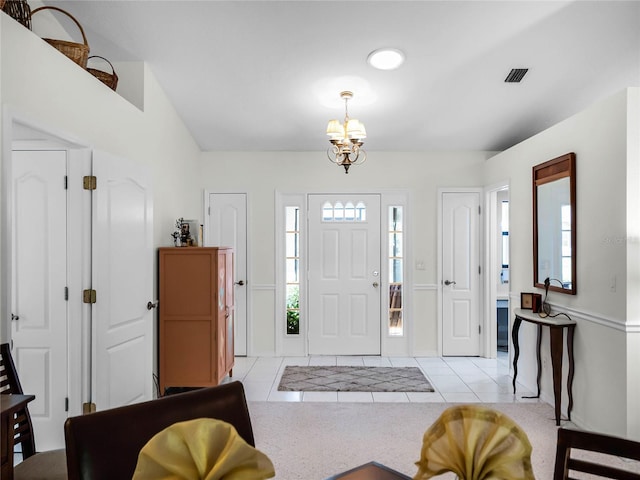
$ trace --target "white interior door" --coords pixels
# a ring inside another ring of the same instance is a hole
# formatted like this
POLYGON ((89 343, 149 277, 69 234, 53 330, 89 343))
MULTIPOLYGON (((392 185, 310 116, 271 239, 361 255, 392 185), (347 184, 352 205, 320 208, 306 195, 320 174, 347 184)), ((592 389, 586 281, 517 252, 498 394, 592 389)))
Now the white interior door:
POLYGON ((479 209, 480 195, 476 192, 442 193, 442 334, 442 354, 456 356, 476 356, 480 354, 480 264, 479 209))
POLYGON ((246 194, 224 193, 211 193, 208 200, 209 204, 205 235, 205 246, 229 246, 234 248, 234 281, 235 323, 234 341, 235 355, 242 356, 247 355, 247 221, 246 194))
POLYGON ((308 274, 309 316, 309 353, 324 355, 379 355, 381 350, 381 332, 380 303, 381 281, 380 264, 381 260, 380 245, 380 195, 309 195, 309 270, 308 274))
POLYGON ((92 400, 100 410, 151 399, 153 380, 153 332, 152 313, 146 308, 153 295, 153 215, 150 173, 145 166, 101 152, 93 152, 93 172, 97 179, 97 187, 92 196, 93 217, 92 287, 98 294, 92 313, 92 400))
POLYGON ((23 390, 37 398, 29 404, 35 435, 36 449, 40 451, 64 447, 63 424, 67 416, 65 402, 68 392, 67 335, 68 331, 67 304, 65 293, 67 282, 67 195, 64 184, 67 168, 66 151, 14 151, 12 155, 12 307, 11 337, 13 341, 13 355, 23 390))

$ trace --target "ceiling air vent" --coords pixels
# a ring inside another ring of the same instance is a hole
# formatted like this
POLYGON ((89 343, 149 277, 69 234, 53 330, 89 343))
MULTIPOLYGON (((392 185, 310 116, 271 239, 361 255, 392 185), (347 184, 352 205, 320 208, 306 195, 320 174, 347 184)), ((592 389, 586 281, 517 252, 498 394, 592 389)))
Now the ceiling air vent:
POLYGON ((505 80, 506 83, 519 83, 523 78, 528 71, 528 69, 526 68, 515 68, 517 69, 512 69, 508 75, 505 80))

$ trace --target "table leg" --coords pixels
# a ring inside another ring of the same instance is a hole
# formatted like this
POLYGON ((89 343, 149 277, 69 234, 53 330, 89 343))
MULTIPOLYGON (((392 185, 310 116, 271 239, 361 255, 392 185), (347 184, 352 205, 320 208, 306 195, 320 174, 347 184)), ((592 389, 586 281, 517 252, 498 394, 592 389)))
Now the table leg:
POLYGON ((554 392, 555 410, 556 426, 560 425, 561 410, 562 372, 563 342, 563 328, 550 327, 550 349, 552 365, 553 385, 554 392))
POLYGON ((567 386, 568 390, 568 396, 569 400, 567 414, 569 420, 571 420, 571 413, 573 405, 572 385, 574 376, 574 362, 573 345, 574 337, 575 325, 570 325, 567 330, 567 348, 569 365, 567 386))
POLYGON ((517 363, 519 356, 519 343, 518 339, 519 335, 519 330, 522 320, 516 316, 514 322, 512 329, 512 341, 514 349, 513 367, 514 371, 513 380, 513 389, 514 395, 516 392, 517 363))
POLYGON ((539 323, 537 326, 537 342, 536 346, 537 350, 536 349, 537 355, 536 353, 537 363, 537 394, 534 396, 523 396, 523 398, 539 398, 541 390, 541 373, 542 369, 541 354, 542 330, 542 327, 539 323))

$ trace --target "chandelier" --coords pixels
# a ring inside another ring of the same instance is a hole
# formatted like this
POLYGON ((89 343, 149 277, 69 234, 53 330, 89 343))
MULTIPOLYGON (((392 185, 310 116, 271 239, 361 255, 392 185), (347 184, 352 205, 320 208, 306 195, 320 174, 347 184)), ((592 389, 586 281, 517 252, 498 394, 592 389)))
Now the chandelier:
POLYGON ((326 132, 329 137, 331 145, 327 151, 327 155, 330 161, 338 165, 343 166, 347 174, 351 165, 358 165, 366 162, 366 151, 362 149, 363 141, 366 137, 366 133, 364 125, 358 120, 349 118, 347 105, 348 101, 353 97, 353 93, 349 91, 344 91, 339 95, 345 100, 345 114, 344 125, 335 119, 329 121, 326 132))

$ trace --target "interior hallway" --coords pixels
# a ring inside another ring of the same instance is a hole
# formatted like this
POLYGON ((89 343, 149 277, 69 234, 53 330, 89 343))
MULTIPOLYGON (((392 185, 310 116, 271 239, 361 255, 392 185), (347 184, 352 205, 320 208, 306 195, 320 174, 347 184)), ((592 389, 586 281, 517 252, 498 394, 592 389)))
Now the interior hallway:
POLYGON ((236 357, 232 380, 243 381, 248 401, 321 402, 438 402, 461 403, 487 403, 542 402, 538 399, 526 399, 521 397, 533 394, 518 383, 516 396, 512 390, 512 380, 509 375, 508 356, 507 352, 498 352, 497 359, 491 359, 476 357, 407 357, 347 356, 275 357, 236 357), (435 392, 290 392, 278 391, 278 383, 286 365, 344 365, 401 367, 408 366, 419 367, 434 387, 435 392))

